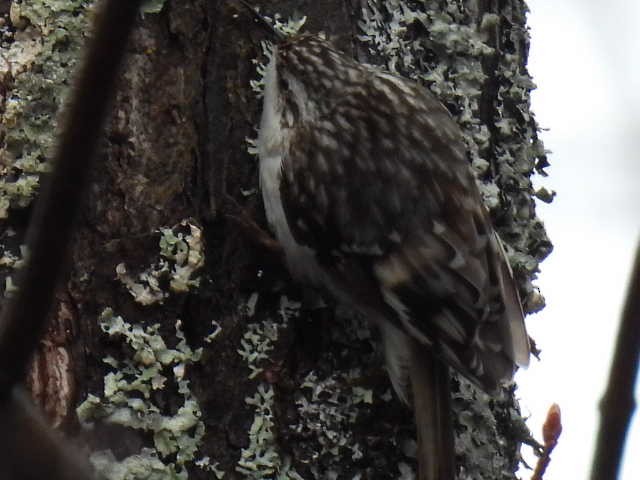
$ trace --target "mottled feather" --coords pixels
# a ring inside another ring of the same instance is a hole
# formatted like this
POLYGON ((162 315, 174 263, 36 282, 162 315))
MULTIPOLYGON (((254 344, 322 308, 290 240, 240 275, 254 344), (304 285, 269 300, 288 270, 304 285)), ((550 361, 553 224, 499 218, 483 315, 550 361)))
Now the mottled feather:
POLYGON ((389 321, 432 351, 489 391, 513 374, 514 364, 526 365, 529 353, 520 302, 500 241, 492 227, 468 164, 460 130, 446 109, 423 86, 362 65, 337 52, 315 37, 310 36, 283 43, 276 52, 278 84, 283 93, 282 128, 287 141, 282 152, 280 197, 293 241, 312 252, 321 273, 315 281, 370 313, 389 321))

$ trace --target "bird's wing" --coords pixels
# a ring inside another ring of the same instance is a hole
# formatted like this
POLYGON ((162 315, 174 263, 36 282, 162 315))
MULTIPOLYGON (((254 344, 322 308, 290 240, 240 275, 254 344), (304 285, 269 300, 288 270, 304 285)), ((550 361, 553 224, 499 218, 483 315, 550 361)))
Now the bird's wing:
POLYGON ((458 127, 443 106, 415 83, 378 73, 373 80, 348 92, 324 115, 297 127, 283 160, 281 196, 289 227, 296 241, 315 250, 319 263, 343 283, 344 288, 353 290, 356 303, 381 306, 392 313, 390 320, 422 344, 429 344, 439 356, 487 389, 493 389, 499 381, 511 377, 515 364, 525 365, 528 361, 529 349, 520 302, 500 241, 493 229, 466 159, 465 149, 458 127))

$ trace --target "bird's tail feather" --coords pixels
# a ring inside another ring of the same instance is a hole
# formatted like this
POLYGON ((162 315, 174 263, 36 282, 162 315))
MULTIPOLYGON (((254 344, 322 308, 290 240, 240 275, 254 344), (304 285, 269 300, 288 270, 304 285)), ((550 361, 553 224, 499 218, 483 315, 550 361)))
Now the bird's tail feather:
POLYGON ((418 480, 455 480, 455 459, 451 407, 451 398, 449 370, 447 366, 435 357, 433 353, 427 348, 414 344, 411 359, 409 372, 411 384, 417 432, 417 442, 418 480))

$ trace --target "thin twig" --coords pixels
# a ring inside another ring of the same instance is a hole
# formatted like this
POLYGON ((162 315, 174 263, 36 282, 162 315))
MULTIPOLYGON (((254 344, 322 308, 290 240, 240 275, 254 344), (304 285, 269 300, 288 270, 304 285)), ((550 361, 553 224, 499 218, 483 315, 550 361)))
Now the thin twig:
POLYGON ((617 479, 628 426, 635 409, 634 390, 640 356, 640 246, 639 244, 617 340, 607 388, 600 404, 601 417, 594 459, 591 474, 591 480, 612 480, 617 479))

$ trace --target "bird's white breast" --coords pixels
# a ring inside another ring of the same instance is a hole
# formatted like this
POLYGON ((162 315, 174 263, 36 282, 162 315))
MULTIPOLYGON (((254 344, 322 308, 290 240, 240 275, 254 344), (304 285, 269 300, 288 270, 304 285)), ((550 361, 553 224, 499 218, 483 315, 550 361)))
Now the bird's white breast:
POLYGON ((277 59, 277 51, 275 47, 271 60, 268 65, 265 74, 264 100, 258 142, 260 184, 268 223, 285 251, 288 267, 293 276, 309 283, 317 285, 321 283, 322 272, 311 249, 296 242, 289 227, 284 209, 280 188, 283 160, 290 137, 290 129, 282 126, 282 107, 279 96, 276 65, 277 59))

